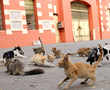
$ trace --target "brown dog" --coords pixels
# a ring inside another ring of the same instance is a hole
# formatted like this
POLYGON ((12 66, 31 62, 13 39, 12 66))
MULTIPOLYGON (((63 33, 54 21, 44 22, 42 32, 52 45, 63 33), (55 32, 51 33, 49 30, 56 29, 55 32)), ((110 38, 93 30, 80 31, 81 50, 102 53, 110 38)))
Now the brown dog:
POLYGON ((19 60, 17 59, 12 60, 14 61, 10 60, 5 63, 5 65, 7 68, 7 72, 11 75, 24 75, 23 69, 24 69, 23 63, 19 60))
POLYGON ((59 82, 58 86, 62 85, 63 83, 69 79, 71 79, 71 80, 67 86, 64 88, 66 89, 70 87, 70 85, 73 85, 71 84, 79 78, 83 78, 86 79, 82 82, 80 83, 83 84, 87 83, 88 79, 92 80, 87 84, 90 85, 94 84, 94 83, 96 80, 95 73, 97 65, 99 64, 102 59, 103 51, 101 46, 99 45, 100 50, 100 54, 98 59, 96 63, 92 65, 83 63, 84 62, 79 62, 72 64, 71 60, 70 62, 69 59, 68 55, 66 55, 59 61, 58 66, 62 68, 64 68, 64 69, 66 76, 66 77, 63 81, 59 82))
POLYGON ((61 51, 56 49, 55 47, 51 49, 53 50, 52 51, 54 55, 56 58, 60 58, 61 56, 61 51))
POLYGON ((38 48, 32 48, 34 53, 36 54, 40 54, 41 53, 45 54, 44 48, 40 47, 38 48))
POLYGON ((78 55, 82 57, 84 56, 88 56, 89 52, 90 52, 91 48, 81 48, 77 50, 78 55))

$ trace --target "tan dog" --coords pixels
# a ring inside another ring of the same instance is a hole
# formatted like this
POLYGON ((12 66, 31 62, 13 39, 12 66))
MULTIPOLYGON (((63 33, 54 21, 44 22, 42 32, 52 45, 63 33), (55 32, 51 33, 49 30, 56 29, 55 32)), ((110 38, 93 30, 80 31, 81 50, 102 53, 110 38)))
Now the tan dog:
POLYGON ((88 56, 89 52, 90 52, 91 48, 80 48, 79 50, 78 48, 77 54, 78 52, 79 56, 83 57, 84 56, 88 56))
POLYGON ((49 55, 47 55, 48 60, 46 61, 50 62, 54 62, 55 58, 55 56, 51 54, 49 55))
POLYGON ((50 67, 54 67, 56 66, 52 63, 54 60, 54 56, 50 56, 49 54, 49 56, 45 56, 41 54, 36 54, 32 57, 32 61, 35 65, 42 66, 50 67))
POLYGON ((88 56, 88 55, 90 52, 91 48, 79 48, 76 53, 68 53, 68 55, 77 55, 77 54, 81 57, 88 56))
POLYGON ((43 65, 44 64, 46 59, 47 59, 47 56, 42 56, 44 55, 37 53, 39 54, 35 54, 32 58, 32 62, 36 64, 41 65, 42 64, 43 65))
POLYGON ((59 61, 58 66, 62 68, 64 68, 64 69, 66 76, 66 77, 63 81, 59 82, 58 86, 62 85, 63 83, 69 79, 71 79, 71 80, 67 86, 64 88, 66 89, 70 87, 74 81, 75 81, 79 78, 83 78, 86 79, 82 82, 80 83, 83 84, 87 83, 88 79, 92 80, 89 82, 88 81, 88 85, 93 85, 96 80, 95 74, 96 68, 99 63, 102 59, 103 51, 102 52, 102 48, 99 44, 100 51, 100 54, 98 59, 96 63, 92 65, 83 63, 84 62, 79 62, 72 64, 72 63, 69 59, 68 55, 66 55, 59 61))

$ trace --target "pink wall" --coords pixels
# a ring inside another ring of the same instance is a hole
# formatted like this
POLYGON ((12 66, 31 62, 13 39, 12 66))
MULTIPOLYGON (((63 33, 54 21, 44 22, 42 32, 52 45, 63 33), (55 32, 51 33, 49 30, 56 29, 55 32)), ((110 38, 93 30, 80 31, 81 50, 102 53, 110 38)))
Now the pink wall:
POLYGON ((12 34, 14 35, 5 35, 7 34, 3 31, 0 32, 0 39, 1 45, 0 43, 0 48, 5 48, 12 47, 17 45, 24 46, 29 46, 33 45, 33 42, 38 40, 39 35, 40 36, 44 44, 50 44, 55 43, 56 37, 55 39, 55 34, 54 33, 52 34, 51 32, 47 31, 46 30, 44 35, 44 33, 42 34, 39 33, 38 30, 34 31, 30 30, 29 33, 30 34, 26 34, 24 35, 20 32, 22 31, 16 31, 12 34))
POLYGON ((100 16, 101 20, 100 20, 102 32, 102 39, 109 39, 110 37, 110 23, 109 25, 110 21, 110 14, 107 12, 109 8, 110 11, 110 0, 101 0, 100 2, 100 6, 99 4, 100 8, 101 15, 100 16), (101 8, 101 6, 102 6, 102 7, 101 8))
MULTIPOLYGON (((56 35, 54 31, 53 33, 51 29, 47 30, 46 30, 42 28, 42 24, 38 24, 39 21, 42 20, 53 20, 53 17, 51 16, 49 16, 49 12, 55 12, 52 10, 54 10, 53 6, 56 5, 56 1, 54 0, 54 2, 51 1, 53 0, 44 0, 46 1, 38 0, 40 1, 34 0, 34 4, 35 12, 37 29, 35 30, 27 30, 27 25, 25 24, 23 24, 23 28, 25 31, 26 29, 28 33, 24 34, 22 30, 16 31, 12 31, 12 34, 7 34, 6 32, 7 30, 11 30, 11 26, 9 22, 8 24, 5 22, 10 20, 10 16, 9 14, 10 10, 16 10, 23 11, 25 10, 23 5, 22 7, 20 4, 21 1, 25 1, 23 0, 9 0, 9 5, 5 4, 6 3, 1 2, 3 6, 2 7, 2 11, 4 11, 3 16, 4 24, 3 24, 6 29, 5 30, 1 30, 0 33, 0 39, 1 45, 0 43, 0 48, 5 48, 12 47, 16 45, 25 46, 29 46, 33 45, 33 41, 39 40, 38 39, 39 35, 40 36, 44 44, 49 44, 56 43, 56 35), (41 8, 37 8, 37 3, 40 3, 41 4, 41 8), (42 14, 42 16, 38 16, 37 13, 37 12, 41 12, 42 14), (52 8, 49 9, 48 6, 48 4, 52 4, 52 8), (43 29, 43 32, 40 32, 41 29, 43 29), (7 12, 5 14, 5 11, 9 11, 7 12)), ((24 22, 26 18, 25 13, 22 17, 22 19, 24 22)), ((54 23, 52 26, 52 29, 54 29, 54 23)))
MULTIPOLYGON (((1 45, 0 43, 0 48, 5 48, 12 47, 16 45, 25 46, 31 46, 33 42, 37 40, 39 36, 41 37, 44 43, 45 44, 49 44, 56 43, 56 32, 52 31, 54 28, 55 27, 53 23, 52 26, 52 28, 48 30, 44 30, 46 29, 42 27, 44 26, 38 22, 40 22, 43 20, 53 20, 53 16, 49 16, 49 12, 50 12, 54 13, 55 5, 56 7, 56 11, 58 14, 58 21, 61 21, 62 23, 62 28, 63 29, 59 30, 60 38, 60 42, 73 42, 74 40, 72 30, 72 23, 71 6, 71 2, 78 1, 80 1, 86 5, 88 5, 89 15, 89 26, 91 34, 91 40, 107 39, 110 38, 110 31, 109 27, 110 25, 108 24, 110 20, 108 20, 109 16, 107 13, 107 9, 110 9, 110 0, 35 0, 34 3, 35 12, 36 20, 36 25, 37 29, 35 30, 28 30, 27 29, 27 24, 25 23, 23 24, 23 30, 12 31, 12 34, 7 34, 6 31, 9 30, 13 30, 11 28, 11 24, 12 23, 6 22, 10 20, 10 13, 9 15, 10 10, 18 10, 23 11, 25 10, 23 5, 20 5, 20 1, 21 2, 25 0, 9 0, 9 4, 5 4, 7 3, 5 2, 4 5, 2 0, 0 3, 2 3, 2 8, 3 24, 4 30, 0 31, 0 39, 1 45), (40 3, 41 7, 42 8, 37 8, 37 3, 40 3), (48 8, 48 4, 52 4, 52 8, 48 8), (37 12, 41 12, 42 14, 40 17, 37 12), (24 30, 27 30, 27 31, 28 32, 24 34, 23 31, 24 30)), ((24 13, 22 17, 22 22, 25 22, 26 19, 26 17, 24 13)))

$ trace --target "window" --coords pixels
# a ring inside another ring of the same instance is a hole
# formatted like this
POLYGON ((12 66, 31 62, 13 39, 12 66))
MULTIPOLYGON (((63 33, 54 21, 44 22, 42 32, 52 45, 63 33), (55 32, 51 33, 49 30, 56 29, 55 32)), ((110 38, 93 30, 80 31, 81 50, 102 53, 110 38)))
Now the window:
POLYGON ((32 30, 35 29, 35 25, 36 27, 35 22, 34 8, 34 0, 24 0, 26 13, 26 22, 27 20, 28 29, 32 30))
POLYGON ((4 29, 3 28, 2 23, 2 11, 1 2, 0 5, 0 30, 4 29))

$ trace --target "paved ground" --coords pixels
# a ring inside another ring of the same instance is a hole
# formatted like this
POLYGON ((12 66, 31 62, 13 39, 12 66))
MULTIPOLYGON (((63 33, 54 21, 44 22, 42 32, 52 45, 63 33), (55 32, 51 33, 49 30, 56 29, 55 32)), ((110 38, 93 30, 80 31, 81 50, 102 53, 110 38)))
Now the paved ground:
MULTIPOLYGON (((5 72, 6 69, 4 67, 0 67, 0 90, 63 90, 63 86, 69 82, 67 82, 60 88, 57 87, 58 82, 64 78, 65 77, 63 69, 58 68, 58 67, 51 68, 47 68, 39 67, 42 68, 45 70, 45 74, 30 76, 15 76, 7 75, 5 72)), ((92 87, 85 85, 80 85, 80 81, 82 80, 78 80, 74 83, 72 85, 68 90, 110 90, 110 61, 108 61, 104 60, 102 63, 102 67, 98 68, 96 74, 97 79, 95 85, 92 87)), ((56 44, 50 45, 45 45, 46 53, 51 53, 50 50, 54 46, 61 50, 62 50, 63 53, 71 52, 75 52, 78 48, 83 47, 93 47, 97 45, 97 43, 101 43, 103 46, 105 42, 110 42, 110 40, 104 40, 102 41, 91 41, 87 42, 69 43, 56 44)), ((33 47, 38 47, 36 46, 33 46, 29 47, 23 47, 26 56, 28 56, 28 57, 22 60, 25 64, 24 64, 26 68, 24 69, 29 68, 34 66, 29 65, 29 64, 31 60, 31 56, 34 54, 32 50, 33 47)), ((70 57, 70 59, 74 62, 81 61, 85 62, 85 59, 87 58, 75 57, 70 57)), ((0 56, 2 56, 3 52, 4 52, 11 49, 0 49, 0 56)), ((59 60, 55 60, 55 65, 58 61, 59 60)))

